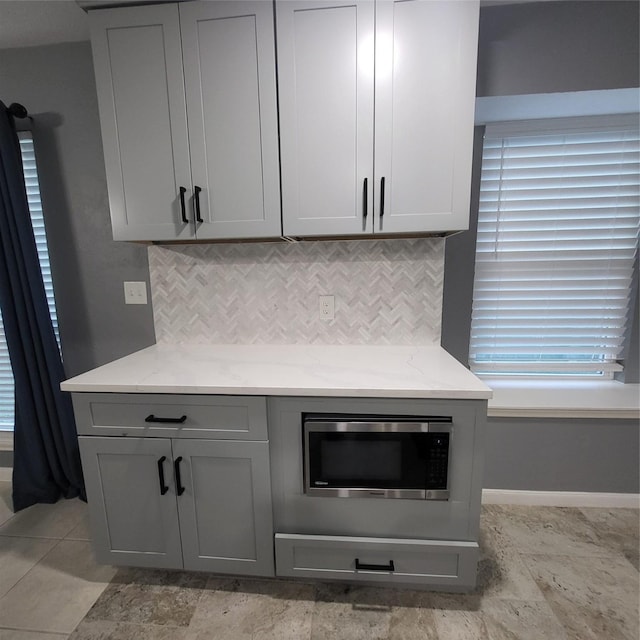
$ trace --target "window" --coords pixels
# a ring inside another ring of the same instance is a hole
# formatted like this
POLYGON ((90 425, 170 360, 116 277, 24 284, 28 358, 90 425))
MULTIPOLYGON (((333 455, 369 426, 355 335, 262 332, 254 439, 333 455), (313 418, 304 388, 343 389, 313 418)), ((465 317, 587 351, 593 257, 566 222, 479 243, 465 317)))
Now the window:
MULTIPOLYGON (((57 318, 49 258, 35 157, 33 139, 30 132, 20 132, 19 137, 28 203, 44 285, 53 326, 59 348, 60 346, 57 318)), ((14 388, 13 375, 10 362, 1 315, 0 316, 0 430, 12 430, 14 426, 14 388)))
POLYGON ((470 364, 475 373, 509 375, 613 376, 623 351, 637 248, 640 204, 640 138, 637 117, 581 118, 488 125, 483 152, 470 351, 470 364))

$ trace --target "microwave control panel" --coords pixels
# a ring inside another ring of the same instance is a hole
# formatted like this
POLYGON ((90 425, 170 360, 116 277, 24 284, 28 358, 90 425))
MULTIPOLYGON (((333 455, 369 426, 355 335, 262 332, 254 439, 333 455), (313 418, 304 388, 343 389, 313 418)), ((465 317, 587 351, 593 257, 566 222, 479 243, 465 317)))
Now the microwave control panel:
POLYGON ((443 490, 447 488, 449 450, 449 434, 448 432, 430 434, 430 441, 427 456, 427 475, 426 490, 443 490))

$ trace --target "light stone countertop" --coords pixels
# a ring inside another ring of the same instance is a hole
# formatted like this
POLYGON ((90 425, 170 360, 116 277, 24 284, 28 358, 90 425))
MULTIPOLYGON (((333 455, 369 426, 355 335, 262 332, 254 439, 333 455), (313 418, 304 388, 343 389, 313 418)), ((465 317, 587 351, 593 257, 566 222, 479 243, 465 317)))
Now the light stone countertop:
POLYGON ((476 399, 492 398, 492 390, 439 346, 373 346, 291 345, 238 345, 158 344, 65 381, 61 385, 62 391, 79 392, 217 394, 242 395, 356 397, 476 399))

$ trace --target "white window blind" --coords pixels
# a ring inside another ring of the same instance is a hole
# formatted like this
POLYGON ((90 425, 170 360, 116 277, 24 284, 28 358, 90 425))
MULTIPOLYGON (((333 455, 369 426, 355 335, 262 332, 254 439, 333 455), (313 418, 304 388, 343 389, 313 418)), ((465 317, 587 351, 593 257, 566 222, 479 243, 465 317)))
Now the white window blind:
POLYGON ((640 141, 637 116, 601 119, 583 118, 487 126, 483 152, 470 353, 471 368, 478 373, 519 374, 593 375, 610 376, 622 367, 617 363, 624 345, 635 256, 637 251, 640 202, 640 141))
MULTIPOLYGON (((28 203, 47 300, 55 334, 60 348, 57 318, 46 235, 45 230, 33 141, 31 132, 20 132, 19 137, 28 203)), ((1 315, 0 317, 0 430, 12 430, 14 426, 14 382, 1 315)))

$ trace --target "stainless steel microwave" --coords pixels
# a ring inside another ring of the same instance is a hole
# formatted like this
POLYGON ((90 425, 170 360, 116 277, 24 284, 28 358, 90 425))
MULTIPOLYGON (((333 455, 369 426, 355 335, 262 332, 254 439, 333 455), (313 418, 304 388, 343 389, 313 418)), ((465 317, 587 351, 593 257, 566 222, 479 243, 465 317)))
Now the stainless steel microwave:
POLYGON ((420 418, 394 417, 321 416, 309 414, 303 417, 304 475, 304 492, 311 496, 398 498, 409 499, 447 500, 449 496, 450 445, 452 434, 452 417, 424 417, 420 418))

